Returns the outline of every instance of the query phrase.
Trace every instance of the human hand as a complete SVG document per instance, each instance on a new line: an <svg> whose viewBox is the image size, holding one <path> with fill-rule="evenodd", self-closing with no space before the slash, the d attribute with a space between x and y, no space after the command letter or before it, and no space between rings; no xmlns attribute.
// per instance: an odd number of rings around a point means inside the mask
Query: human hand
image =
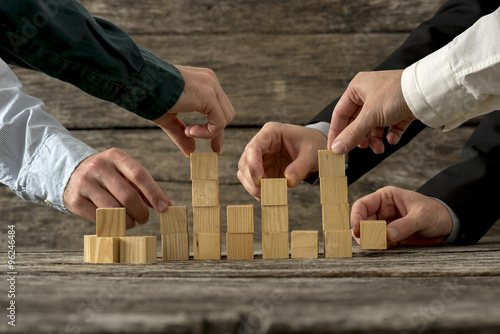
<svg viewBox="0 0 500 334"><path fill-rule="evenodd" d="M262 128L247 145L244 152L241 157L238 164L239 169L237 175L240 181L248 192L258 200L260 200L260 180L265 177L268 178L287 177L288 187L294 187L318 168L318 160L317 155L319 149L326 149L326 139L324 135L317 130L295 125L271 122L265 124Z"/></svg>
<svg viewBox="0 0 500 334"><path fill-rule="evenodd" d="M207 139L211 139L211 147L214 152L222 153L224 134L223 130L233 119L235 112L233 107L230 101L222 89L214 72L210 69L180 66L176 66L182 75L185 81L185 87L177 103L166 113L161 117L153 122L163 129L180 149L187 156L194 151L196 146L194 137ZM203 125L195 125L187 126L177 117L177 113L191 112L195 111L207 116L207 123Z"/></svg>
<svg viewBox="0 0 500 334"><path fill-rule="evenodd" d="M389 247L402 246L431 246L441 244L446 240L447 236L451 233L452 223L451 217L447 209L438 201L416 192L390 186L382 188L373 193L363 197L355 202L352 207L351 214L351 226L353 236L359 244L360 230L360 220L385 220L388 222L387 231L387 238Z"/></svg>
<svg viewBox="0 0 500 334"><path fill-rule="evenodd" d="M140 224L146 224L149 218L148 205L159 212L165 211L170 203L147 170L123 151L115 147L87 158L80 163L71 176L63 195L65 205L69 211L95 222L96 218L96 208L107 207L127 207L127 219L126 223L127 229L134 227L136 221Z"/></svg>
<svg viewBox="0 0 500 334"><path fill-rule="evenodd" d="M382 138L385 126L389 126L386 138L390 144L397 144L405 131L412 121L416 119L407 105L402 93L401 82L402 70L363 72L357 74L351 82L334 109L332 116L328 138L328 145L336 154L344 154L351 150L357 145L362 148L371 147L374 153L384 153Z"/></svg>

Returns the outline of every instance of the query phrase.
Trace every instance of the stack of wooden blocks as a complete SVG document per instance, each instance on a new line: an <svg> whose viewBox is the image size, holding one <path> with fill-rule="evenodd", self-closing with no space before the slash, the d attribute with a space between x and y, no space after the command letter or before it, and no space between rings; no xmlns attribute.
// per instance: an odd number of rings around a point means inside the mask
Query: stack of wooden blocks
<svg viewBox="0 0 500 334"><path fill-rule="evenodd" d="M162 257L163 261L185 261L189 260L189 242L188 225L187 206L170 206L168 209L160 214L160 215L162 250Z"/></svg>
<svg viewBox="0 0 500 334"><path fill-rule="evenodd" d="M321 199L322 209L322 223L324 242L324 256L327 258L352 257L352 238L349 221L349 211L347 178L345 175L345 156L335 154L330 150L319 150L318 155Z"/></svg>
<svg viewBox="0 0 500 334"><path fill-rule="evenodd" d="M227 229L226 238L227 260L248 260L254 258L254 245L253 241L254 231L254 222L253 205L231 205L227 207Z"/></svg>

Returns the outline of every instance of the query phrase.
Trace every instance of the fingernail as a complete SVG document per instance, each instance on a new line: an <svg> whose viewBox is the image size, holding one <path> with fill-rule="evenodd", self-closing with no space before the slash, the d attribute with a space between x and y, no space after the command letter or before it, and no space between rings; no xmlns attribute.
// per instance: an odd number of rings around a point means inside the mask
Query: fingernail
<svg viewBox="0 0 500 334"><path fill-rule="evenodd" d="M284 176L288 179L289 186L290 184L292 188L293 187L297 185L296 184L298 183L298 177L295 173L291 173L287 175Z"/></svg>
<svg viewBox="0 0 500 334"><path fill-rule="evenodd" d="M159 201L158 201L157 205L157 209L160 213L161 212L165 211L168 207L167 203L161 200Z"/></svg>
<svg viewBox="0 0 500 334"><path fill-rule="evenodd" d="M346 148L344 144L339 140L337 140L333 142L332 147L332 151L337 154L344 154L346 150Z"/></svg>
<svg viewBox="0 0 500 334"><path fill-rule="evenodd" d="M399 234L397 230L393 228L389 228L387 229L388 241L393 242L397 242L399 238Z"/></svg>

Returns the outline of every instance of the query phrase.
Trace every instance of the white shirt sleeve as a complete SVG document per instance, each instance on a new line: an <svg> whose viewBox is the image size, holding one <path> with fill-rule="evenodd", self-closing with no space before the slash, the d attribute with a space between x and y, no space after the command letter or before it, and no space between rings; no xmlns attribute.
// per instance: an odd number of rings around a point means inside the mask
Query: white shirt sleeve
<svg viewBox="0 0 500 334"><path fill-rule="evenodd" d="M436 128L444 125L446 130L451 130L469 119L492 111L500 108L500 8L493 13L483 17L472 26L447 45L410 66L403 73L401 85L404 97L409 107L416 117L428 126Z"/></svg>
<svg viewBox="0 0 500 334"><path fill-rule="evenodd" d="M64 204L63 197L64 191L71 174L81 161L97 152L82 142L71 136L69 132L56 120L45 112L45 106L41 101L23 93L21 83L7 65L0 58L0 182L10 187L12 191L22 198L38 204L52 206L64 212L68 212Z"/></svg>

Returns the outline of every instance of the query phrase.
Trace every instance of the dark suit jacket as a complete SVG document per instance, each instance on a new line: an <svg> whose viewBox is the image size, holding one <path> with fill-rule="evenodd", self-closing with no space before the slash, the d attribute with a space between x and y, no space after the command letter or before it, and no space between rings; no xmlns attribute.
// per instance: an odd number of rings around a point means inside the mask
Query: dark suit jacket
<svg viewBox="0 0 500 334"><path fill-rule="evenodd" d="M494 112L484 118L464 148L463 161L445 170L422 186L418 191L426 195L441 199L455 211L461 222L461 227L456 244L472 244L477 242L500 217L500 212L494 206L499 204L498 197L487 194L500 188L500 112ZM500 6L500 1L479 1L451 0L444 4L433 17L416 28L402 45L381 64L373 70L403 69L450 42L454 38L476 22L479 18L492 12ZM394 152L405 145L417 135L426 126L418 121L414 121L402 137L399 145L390 145L384 140L386 151L382 154L374 154L371 150L357 148L348 153L349 167L346 172L350 185ZM333 109L338 101L337 98L307 124L311 124L321 121L330 122Z"/></svg>

